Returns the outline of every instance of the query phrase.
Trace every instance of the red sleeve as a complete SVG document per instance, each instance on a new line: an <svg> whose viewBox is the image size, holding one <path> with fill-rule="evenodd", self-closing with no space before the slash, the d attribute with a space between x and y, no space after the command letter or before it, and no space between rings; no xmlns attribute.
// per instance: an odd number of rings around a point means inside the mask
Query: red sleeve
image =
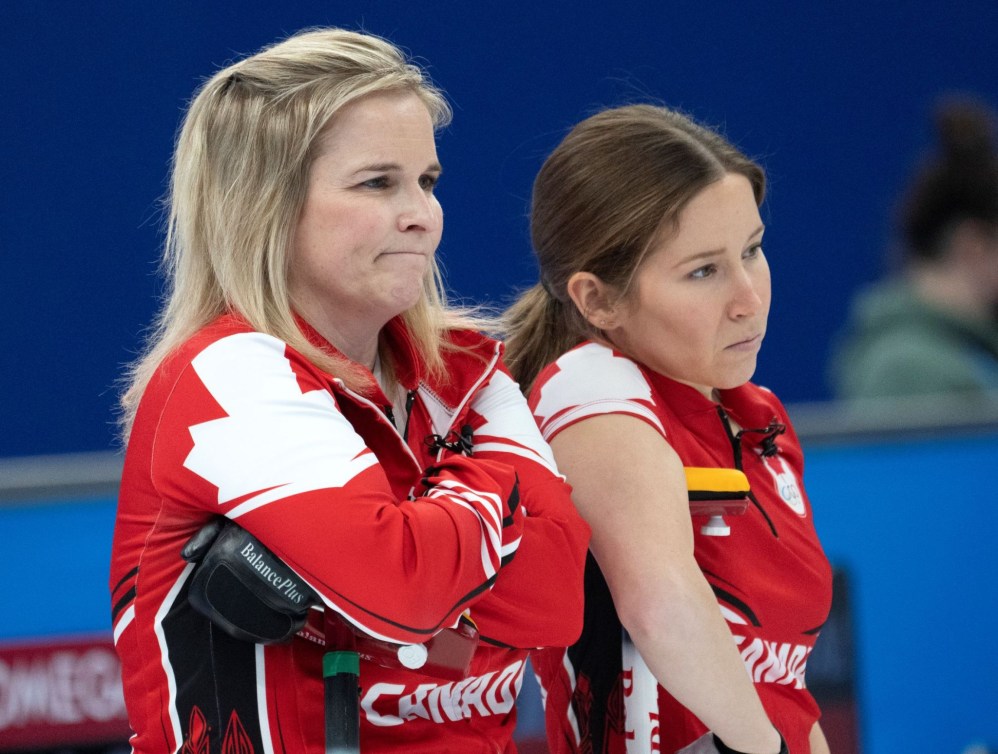
<svg viewBox="0 0 998 754"><path fill-rule="evenodd" d="M472 404L472 408L485 422L475 434L474 458L502 461L515 469L520 483L520 500L526 514L521 542L514 559L501 570L494 588L473 606L471 613L483 637L495 642L519 648L571 645L581 633L583 602L583 574L590 533L588 526L577 512L571 500L569 486L557 472L550 449L543 440L524 398L511 378L503 371L496 374Z"/></svg>
<svg viewBox="0 0 998 754"><path fill-rule="evenodd" d="M221 513L237 521L298 573L332 607L369 634L405 642L422 642L442 627L453 624L461 612L492 586L502 558L514 552L522 531L522 512L512 515L507 504L516 479L510 467L483 459L452 458L439 465L426 494L414 501L400 501L392 491L383 467L338 409L331 393L311 367L277 340L254 332L224 337L201 352L181 374L160 415L153 451L153 481L161 497L172 502L178 527L193 526L204 513Z"/></svg>

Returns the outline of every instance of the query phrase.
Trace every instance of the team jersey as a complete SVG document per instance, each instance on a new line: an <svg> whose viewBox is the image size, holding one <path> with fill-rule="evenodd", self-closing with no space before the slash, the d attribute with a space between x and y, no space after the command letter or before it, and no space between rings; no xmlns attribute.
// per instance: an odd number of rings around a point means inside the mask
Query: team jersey
<svg viewBox="0 0 998 754"><path fill-rule="evenodd" d="M444 349L448 379L430 380L400 319L383 330L397 381L405 390L406 416L399 416L373 378L361 393L348 389L282 341L252 330L236 316L224 316L200 331L165 360L146 388L131 432L120 489L110 577L114 642L119 656L135 754L318 754L324 750L322 657L327 648L302 635L280 644L260 645L232 639L191 607L186 597L193 567L179 556L185 542L218 514L237 522L280 558L320 595L327 613L376 638L401 643L423 642L469 613L482 636L467 679L452 681L362 661L360 671L361 744L364 752L511 752L515 705L529 648L568 645L580 635L582 607L581 584L588 532L518 389L501 364L501 345L472 332L451 332L454 349ZM472 439L471 458L452 451L460 437ZM313 330L301 323L312 342L332 350Z"/></svg>
<svg viewBox="0 0 998 754"><path fill-rule="evenodd" d="M540 373L531 393L530 405L545 438L549 441L565 428L593 416L615 414L630 415L652 426L675 450L686 467L741 469L750 482L750 504L744 514L726 516L729 536L711 536L700 532L708 517L692 515L696 561L708 581L766 711L795 754L809 752L808 735L820 712L805 684L805 664L831 606L831 570L816 535L810 504L802 486L803 458L799 442L781 403L772 393L752 383L719 392L720 402L711 401L693 388L659 375L604 345L588 342L568 352ZM621 626L603 575L590 555L585 572L586 607L582 638L568 650L544 650L535 654L532 662L547 696L545 711L551 752L677 752L708 732L701 722L658 685ZM744 430L733 433L729 419Z"/></svg>

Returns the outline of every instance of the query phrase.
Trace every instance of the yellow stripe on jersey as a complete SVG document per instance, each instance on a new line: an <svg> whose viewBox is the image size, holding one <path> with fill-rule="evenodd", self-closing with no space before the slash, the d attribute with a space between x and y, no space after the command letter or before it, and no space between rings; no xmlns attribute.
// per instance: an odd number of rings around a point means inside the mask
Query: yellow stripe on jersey
<svg viewBox="0 0 998 754"><path fill-rule="evenodd" d="M702 467L684 467L687 488L691 498L708 499L712 497L729 498L736 496L746 496L750 490L750 485L746 475L738 469Z"/></svg>

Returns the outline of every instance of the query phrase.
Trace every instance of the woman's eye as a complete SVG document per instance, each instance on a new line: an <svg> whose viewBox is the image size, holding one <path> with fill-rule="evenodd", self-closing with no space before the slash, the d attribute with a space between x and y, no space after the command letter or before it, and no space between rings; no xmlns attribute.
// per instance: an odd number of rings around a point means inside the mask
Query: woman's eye
<svg viewBox="0 0 998 754"><path fill-rule="evenodd" d="M704 279L711 276L716 272L717 268L713 263L693 270L688 276L694 279Z"/></svg>
<svg viewBox="0 0 998 754"><path fill-rule="evenodd" d="M389 180L387 176L378 176L378 177L367 180L361 183L360 185L365 188L376 189L382 189L389 186Z"/></svg>
<svg viewBox="0 0 998 754"><path fill-rule="evenodd" d="M758 256L763 253L763 249L761 244L756 244L749 248L745 251L743 256L746 258L754 258Z"/></svg>
<svg viewBox="0 0 998 754"><path fill-rule="evenodd" d="M427 191L433 190L438 185L440 175L422 175L419 181L421 188Z"/></svg>

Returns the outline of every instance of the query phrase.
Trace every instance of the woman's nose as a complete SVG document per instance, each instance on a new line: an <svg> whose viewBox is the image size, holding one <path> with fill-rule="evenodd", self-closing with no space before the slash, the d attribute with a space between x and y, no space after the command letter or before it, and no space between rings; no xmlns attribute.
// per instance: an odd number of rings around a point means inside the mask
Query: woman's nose
<svg viewBox="0 0 998 754"><path fill-rule="evenodd" d="M753 315L759 312L764 305L764 293L762 289L763 282L747 270L741 269L734 278L732 295L729 307L729 312L733 318L740 318Z"/></svg>
<svg viewBox="0 0 998 754"><path fill-rule="evenodd" d="M420 187L405 191L398 217L399 229L403 231L414 230L434 231L438 229L441 221L441 215L438 203L433 194Z"/></svg>

